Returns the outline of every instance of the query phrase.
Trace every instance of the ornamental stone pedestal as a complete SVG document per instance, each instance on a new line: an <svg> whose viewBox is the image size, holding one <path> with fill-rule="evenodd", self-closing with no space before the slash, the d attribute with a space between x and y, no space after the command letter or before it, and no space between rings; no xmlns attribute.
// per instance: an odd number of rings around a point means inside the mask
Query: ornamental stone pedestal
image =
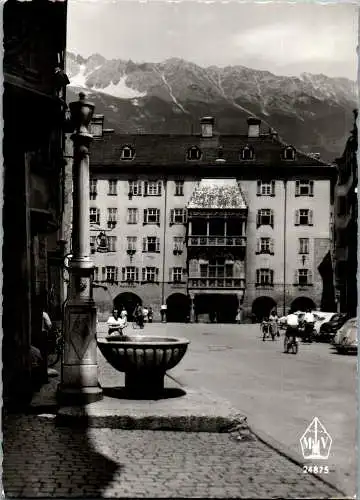
<svg viewBox="0 0 360 500"><path fill-rule="evenodd" d="M70 104L71 118L75 131L71 138L74 145L73 168L73 205L72 258L69 265L70 282L68 302L65 308L64 329L64 349L61 374L61 381L58 392L60 404L85 404L102 399L103 395L98 380L97 349L96 334L96 309L93 297L92 283L93 277L93 263L90 258L89 207L89 148L92 138L88 129L94 110L94 105L84 100L86 95L81 92L79 101Z"/></svg>

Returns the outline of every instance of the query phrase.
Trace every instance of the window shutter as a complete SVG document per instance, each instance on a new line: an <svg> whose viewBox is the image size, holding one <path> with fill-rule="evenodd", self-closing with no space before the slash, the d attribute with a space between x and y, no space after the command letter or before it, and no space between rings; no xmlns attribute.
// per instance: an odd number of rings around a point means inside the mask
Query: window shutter
<svg viewBox="0 0 360 500"><path fill-rule="evenodd" d="M313 210L309 210L308 215L308 221L309 225L313 225Z"/></svg>
<svg viewBox="0 0 360 500"><path fill-rule="evenodd" d="M135 269L135 281L139 281L139 269L137 266Z"/></svg>
<svg viewBox="0 0 360 500"><path fill-rule="evenodd" d="M187 275L187 270L188 269L184 268L182 270L183 277Z"/></svg>
<svg viewBox="0 0 360 500"><path fill-rule="evenodd" d="M128 181L128 193L131 194L129 193L133 194L133 185L132 181Z"/></svg>
<svg viewBox="0 0 360 500"><path fill-rule="evenodd" d="M270 270L270 282L273 286L274 282L274 270Z"/></svg>
<svg viewBox="0 0 360 500"><path fill-rule="evenodd" d="M147 209L144 209L143 214L143 224L147 224L148 220L147 213L148 213Z"/></svg>
<svg viewBox="0 0 360 500"><path fill-rule="evenodd" d="M169 268L169 282L172 282L173 280L173 268Z"/></svg>
<svg viewBox="0 0 360 500"><path fill-rule="evenodd" d="M156 214L156 219L158 226L160 223L160 209L157 209Z"/></svg>
<svg viewBox="0 0 360 500"><path fill-rule="evenodd" d="M145 282L146 280L146 268L142 268L142 281Z"/></svg>
<svg viewBox="0 0 360 500"><path fill-rule="evenodd" d="M106 267L102 267L102 280L105 281L106 279Z"/></svg>
<svg viewBox="0 0 360 500"><path fill-rule="evenodd" d="M314 195L314 181L310 181L309 186L309 195L312 196Z"/></svg>
<svg viewBox="0 0 360 500"><path fill-rule="evenodd" d="M311 284L312 284L312 274L311 270L308 270L308 283Z"/></svg>
<svg viewBox="0 0 360 500"><path fill-rule="evenodd" d="M261 252L261 238L258 238L257 241L257 247L256 252L259 253Z"/></svg>
<svg viewBox="0 0 360 500"><path fill-rule="evenodd" d="M126 279L126 268L124 267L122 267L122 281L125 281Z"/></svg>
<svg viewBox="0 0 360 500"><path fill-rule="evenodd" d="M158 186L158 195L161 196L162 192L162 181L158 181L157 188Z"/></svg>
<svg viewBox="0 0 360 500"><path fill-rule="evenodd" d="M116 283L118 280L118 267L115 267L114 280Z"/></svg>
<svg viewBox="0 0 360 500"><path fill-rule="evenodd" d="M296 210L295 213L295 225L299 225L300 223L300 214L299 210Z"/></svg>
<svg viewBox="0 0 360 500"><path fill-rule="evenodd" d="M261 224L261 212L262 211L258 210L256 218L256 225L258 228Z"/></svg>
<svg viewBox="0 0 360 500"><path fill-rule="evenodd" d="M159 269L157 268L155 268L155 281L159 281Z"/></svg>
<svg viewBox="0 0 360 500"><path fill-rule="evenodd" d="M147 251L147 238L145 237L143 237L143 247L142 251L145 252Z"/></svg>
<svg viewBox="0 0 360 500"><path fill-rule="evenodd" d="M137 181L137 183L138 195L141 196L142 194L142 183L141 181Z"/></svg>
<svg viewBox="0 0 360 500"><path fill-rule="evenodd" d="M275 182L273 179L271 182L271 196L275 196Z"/></svg>
<svg viewBox="0 0 360 500"><path fill-rule="evenodd" d="M272 237L270 240L270 251L273 255L274 253L274 240Z"/></svg>
<svg viewBox="0 0 360 500"><path fill-rule="evenodd" d="M156 240L156 252L160 252L160 238L157 237Z"/></svg>
<svg viewBox="0 0 360 500"><path fill-rule="evenodd" d="M146 181L144 181L144 196L147 196L148 194L148 182Z"/></svg>
<svg viewBox="0 0 360 500"><path fill-rule="evenodd" d="M258 180L257 183L257 196L261 196L261 184L262 184L260 180Z"/></svg>
<svg viewBox="0 0 360 500"><path fill-rule="evenodd" d="M183 209L183 223L185 224L187 220L187 210L185 209Z"/></svg>
<svg viewBox="0 0 360 500"><path fill-rule="evenodd" d="M270 225L273 229L274 225L274 215L273 210L271 210L270 215Z"/></svg>
<svg viewBox="0 0 360 500"><path fill-rule="evenodd" d="M256 271L256 283L259 284L260 282L260 271L258 268Z"/></svg>
<svg viewBox="0 0 360 500"><path fill-rule="evenodd" d="M298 180L296 180L295 187L295 196L299 196L300 194L300 181Z"/></svg>
<svg viewBox="0 0 360 500"><path fill-rule="evenodd" d="M298 270L295 270L294 273L294 284L298 284L299 281L298 276Z"/></svg>
<svg viewBox="0 0 360 500"><path fill-rule="evenodd" d="M175 213L174 209L171 209L170 212L170 224L174 224L174 213Z"/></svg>

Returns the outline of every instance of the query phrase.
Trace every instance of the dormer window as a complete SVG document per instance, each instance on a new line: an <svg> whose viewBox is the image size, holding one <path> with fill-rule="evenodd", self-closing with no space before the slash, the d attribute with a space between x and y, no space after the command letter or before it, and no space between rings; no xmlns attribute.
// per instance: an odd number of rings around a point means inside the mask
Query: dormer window
<svg viewBox="0 0 360 500"><path fill-rule="evenodd" d="M135 149L130 146L124 146L121 151L121 160L130 160L134 159L135 155Z"/></svg>
<svg viewBox="0 0 360 500"><path fill-rule="evenodd" d="M187 159L190 160L194 161L195 160L200 160L202 155L201 151L198 147L194 146L193 146L189 148L187 152Z"/></svg>
<svg viewBox="0 0 360 500"><path fill-rule="evenodd" d="M253 160L255 157L253 148L248 146L246 146L242 149L241 154L241 159L246 161L247 160Z"/></svg>
<svg viewBox="0 0 360 500"><path fill-rule="evenodd" d="M286 147L283 152L283 156L284 160L295 160L295 150L294 148L289 146L290 147Z"/></svg>

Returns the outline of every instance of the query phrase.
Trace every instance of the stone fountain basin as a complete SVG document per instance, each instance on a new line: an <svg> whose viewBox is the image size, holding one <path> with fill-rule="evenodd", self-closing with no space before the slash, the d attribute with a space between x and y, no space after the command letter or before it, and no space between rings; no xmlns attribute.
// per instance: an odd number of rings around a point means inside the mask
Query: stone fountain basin
<svg viewBox="0 0 360 500"><path fill-rule="evenodd" d="M154 336L141 335L127 336L114 335L97 339L98 346L102 354L112 367L121 372L125 372L125 387L132 392L158 392L164 390L164 380L165 372L173 368L181 361L187 350L190 341L185 338Z"/></svg>

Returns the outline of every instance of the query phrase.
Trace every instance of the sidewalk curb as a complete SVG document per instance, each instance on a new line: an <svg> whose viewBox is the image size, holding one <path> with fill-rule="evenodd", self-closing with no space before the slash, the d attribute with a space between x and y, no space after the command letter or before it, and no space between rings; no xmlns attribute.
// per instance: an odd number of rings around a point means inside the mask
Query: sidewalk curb
<svg viewBox="0 0 360 500"><path fill-rule="evenodd" d="M278 453L285 458L289 460L296 465L303 467L305 465L309 463L301 457L301 455L293 451L288 447L284 445L267 434L251 424L249 424L250 431L262 442ZM340 494L343 495L339 498L354 498L341 491L335 482L330 479L325 479L323 475L315 473L306 473L315 477L328 486L332 487L334 489Z"/></svg>

